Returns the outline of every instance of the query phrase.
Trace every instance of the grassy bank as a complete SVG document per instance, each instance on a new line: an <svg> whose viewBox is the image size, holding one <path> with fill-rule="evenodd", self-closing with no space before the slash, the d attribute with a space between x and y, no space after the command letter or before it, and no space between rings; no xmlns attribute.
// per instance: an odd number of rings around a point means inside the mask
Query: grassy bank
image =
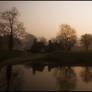
<svg viewBox="0 0 92 92"><path fill-rule="evenodd" d="M40 53L32 54L34 53L28 53L23 51L13 50L14 51L5 50L1 49L3 50L0 49L0 64L23 64L29 62L30 62L35 59L42 56L44 55Z"/></svg>
<svg viewBox="0 0 92 92"><path fill-rule="evenodd" d="M51 63L58 63L64 65L92 65L92 52L61 52L60 51L56 52L50 53L42 57L34 59L33 61L41 61Z"/></svg>
<svg viewBox="0 0 92 92"><path fill-rule="evenodd" d="M16 50L12 51L1 49L0 50L0 61L2 61L14 58L25 56L25 52Z"/></svg>
<svg viewBox="0 0 92 92"><path fill-rule="evenodd" d="M36 54L28 53L27 53L23 51L19 51L13 50L15 51L10 52L7 50L0 50L0 64L19 64L19 63L21 64L33 62L34 63L44 62L42 63L46 62L44 63L50 63L54 64L53 63L57 64L68 65L92 65L92 52L64 52L58 51L51 53L43 53L45 54L41 53Z"/></svg>

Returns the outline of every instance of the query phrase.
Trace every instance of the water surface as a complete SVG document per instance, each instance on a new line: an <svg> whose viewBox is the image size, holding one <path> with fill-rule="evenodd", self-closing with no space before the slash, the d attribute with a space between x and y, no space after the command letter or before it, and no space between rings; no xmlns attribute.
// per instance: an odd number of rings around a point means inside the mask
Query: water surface
<svg viewBox="0 0 92 92"><path fill-rule="evenodd" d="M75 91L73 90L81 91L85 90L87 91L91 91L92 89L92 67L80 66L82 67L76 66L72 67L59 65L57 64L27 64L25 65L12 65L4 66L0 68L0 92L1 90L4 91L6 90L11 91L18 91L16 90L23 91L38 91L36 90L43 91Z"/></svg>

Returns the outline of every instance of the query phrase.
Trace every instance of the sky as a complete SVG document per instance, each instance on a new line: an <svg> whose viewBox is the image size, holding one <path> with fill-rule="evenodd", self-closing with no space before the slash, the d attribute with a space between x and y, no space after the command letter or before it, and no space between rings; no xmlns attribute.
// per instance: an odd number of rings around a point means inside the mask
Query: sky
<svg viewBox="0 0 92 92"><path fill-rule="evenodd" d="M27 32L28 32L38 37L44 37L48 39L55 38L60 29L59 26L62 24L67 24L71 25L71 27L75 29L78 36L79 36L85 33L92 33L92 1L0 1L0 12L4 11L13 7L16 7L19 11L20 15L18 19L19 19L19 21L23 22Z"/></svg>

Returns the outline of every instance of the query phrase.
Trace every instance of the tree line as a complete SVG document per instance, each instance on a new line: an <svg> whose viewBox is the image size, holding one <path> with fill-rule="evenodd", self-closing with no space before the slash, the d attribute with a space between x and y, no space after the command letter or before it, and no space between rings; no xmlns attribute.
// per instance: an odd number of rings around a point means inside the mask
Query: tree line
<svg viewBox="0 0 92 92"><path fill-rule="evenodd" d="M34 38L33 43L31 47L30 48L26 48L27 51L33 52L37 53L35 52L51 52L59 50L64 51L71 51L73 47L77 44L78 40L80 41L80 45L84 47L86 51L88 51L90 46L91 46L92 40L92 35L90 34L86 34L88 33L81 35L81 36L80 40L77 36L76 31L76 30L69 25L67 24L61 24L60 27L60 29L57 35L54 39L51 39L47 41L46 38L43 37L39 38L35 37L35 40ZM14 48L14 45L15 47L17 43L18 44L22 45L21 43L21 39L27 34L29 34L26 31L24 26L23 23L18 20L19 14L20 16L19 12L16 7L14 7L9 10L8 10L1 12L0 17L1 21L0 19L0 48L2 48L8 46L8 48L11 52Z"/></svg>
<svg viewBox="0 0 92 92"><path fill-rule="evenodd" d="M39 41L35 40L33 45L31 49L32 52L40 52L43 48L43 53L45 51L50 52L62 50L60 51L71 51L73 47L77 44L78 44L78 39L80 42L81 47L82 47L86 50L84 51L88 51L90 46L92 46L92 35L90 34L86 34L88 33L81 35L81 37L79 40L76 34L75 28L74 30L70 25L66 24L61 24L60 26L60 30L56 37L55 38L48 41L47 44L47 45L43 42L47 42L46 41L45 37L43 41Z"/></svg>

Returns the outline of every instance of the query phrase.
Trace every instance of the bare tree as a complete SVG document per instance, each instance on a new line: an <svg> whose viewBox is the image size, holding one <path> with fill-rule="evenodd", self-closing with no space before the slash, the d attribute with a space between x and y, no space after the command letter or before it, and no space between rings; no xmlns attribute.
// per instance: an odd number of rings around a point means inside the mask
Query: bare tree
<svg viewBox="0 0 92 92"><path fill-rule="evenodd" d="M23 25L22 24L18 22L18 17L19 13L17 9L14 7L10 10L7 10L1 13L1 17L3 20L3 22L7 24L8 30L7 30L9 33L9 49L12 50L14 46L14 36L16 36L16 37L20 34L21 34L22 31L24 31Z"/></svg>
<svg viewBox="0 0 92 92"><path fill-rule="evenodd" d="M6 23L4 23L0 22L0 36L3 36L1 37L8 35L9 33L9 28L8 28Z"/></svg>
<svg viewBox="0 0 92 92"><path fill-rule="evenodd" d="M0 48L1 48L5 47L5 43L8 42L4 40L7 38L8 32L8 28L5 23L0 22ZM7 30L7 31L6 32L6 30Z"/></svg>
<svg viewBox="0 0 92 92"><path fill-rule="evenodd" d="M92 35L90 34L85 34L83 35L82 35L80 40L82 45L83 45L86 50L87 51L88 51L90 44L91 46L92 40Z"/></svg>
<svg viewBox="0 0 92 92"><path fill-rule="evenodd" d="M59 33L56 38L59 43L61 43L62 46L60 47L62 47L66 50L71 50L71 49L74 45L76 42L77 37L76 34L75 30L69 25L65 24L61 24L63 25L60 25L60 29Z"/></svg>

